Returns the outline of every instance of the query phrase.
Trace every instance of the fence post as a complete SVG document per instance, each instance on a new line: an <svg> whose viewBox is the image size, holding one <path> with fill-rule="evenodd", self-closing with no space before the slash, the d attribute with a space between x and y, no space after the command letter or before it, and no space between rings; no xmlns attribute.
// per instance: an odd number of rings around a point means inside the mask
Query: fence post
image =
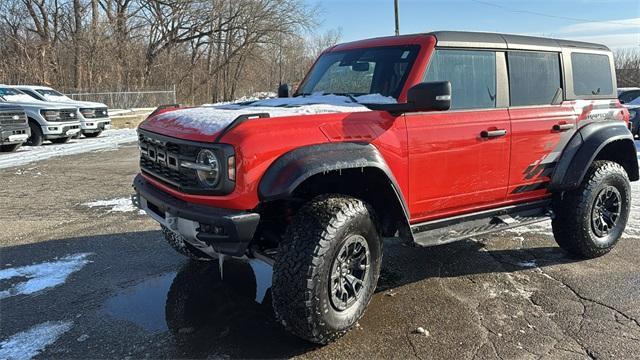
<svg viewBox="0 0 640 360"><path fill-rule="evenodd" d="M176 92L176 86L177 85L173 84L173 104L176 104L177 103Z"/></svg>

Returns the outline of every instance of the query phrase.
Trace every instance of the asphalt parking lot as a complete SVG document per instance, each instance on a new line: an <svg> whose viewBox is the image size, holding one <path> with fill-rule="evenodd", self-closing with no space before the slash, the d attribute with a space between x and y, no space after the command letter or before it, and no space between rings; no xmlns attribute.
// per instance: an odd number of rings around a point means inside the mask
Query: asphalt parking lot
<svg viewBox="0 0 640 360"><path fill-rule="evenodd" d="M433 248L418 248L386 241L382 276L375 296L360 324L340 341L319 348L287 334L274 320L270 302L268 269L262 264L227 260L222 280L216 263L195 264L178 255L165 244L156 224L130 206L131 181L137 170L137 148L133 143L104 151L71 155L0 170L0 223L0 358L280 358L287 357L322 358L525 359L640 358L640 225L640 185L634 184L633 222L614 251L603 258L585 261L570 258L555 245L547 224ZM415 332L421 326L426 333Z"/></svg>

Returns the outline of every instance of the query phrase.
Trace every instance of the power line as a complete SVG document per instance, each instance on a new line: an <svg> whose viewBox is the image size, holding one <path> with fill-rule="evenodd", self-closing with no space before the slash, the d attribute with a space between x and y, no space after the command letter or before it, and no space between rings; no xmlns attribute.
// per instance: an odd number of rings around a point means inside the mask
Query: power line
<svg viewBox="0 0 640 360"><path fill-rule="evenodd" d="M545 17L572 21L577 22L588 22L605 23L616 24L622 26L633 26L637 28L638 24L634 24L624 23L613 21L607 21L590 19L570 17L550 14L544 13L528 10L521 9L517 9L494 3L486 1L478 0L471 0L473 2L502 9L509 12L516 13L525 13L527 14Z"/></svg>

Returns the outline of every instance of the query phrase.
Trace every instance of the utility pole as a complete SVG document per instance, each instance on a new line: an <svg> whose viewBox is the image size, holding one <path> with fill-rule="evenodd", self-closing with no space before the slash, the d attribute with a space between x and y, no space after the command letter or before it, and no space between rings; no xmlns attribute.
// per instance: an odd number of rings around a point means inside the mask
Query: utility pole
<svg viewBox="0 0 640 360"><path fill-rule="evenodd" d="M399 26L399 21L398 2L400 0L394 0L394 4L395 22L395 34L397 37L400 33Z"/></svg>

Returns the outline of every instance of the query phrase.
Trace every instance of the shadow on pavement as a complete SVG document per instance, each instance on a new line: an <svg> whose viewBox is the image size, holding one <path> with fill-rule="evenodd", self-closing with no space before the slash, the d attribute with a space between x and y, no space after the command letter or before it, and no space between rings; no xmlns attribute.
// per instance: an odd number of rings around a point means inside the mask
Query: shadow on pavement
<svg viewBox="0 0 640 360"><path fill-rule="evenodd" d="M227 260L224 264L224 279L220 275L217 261L207 262L188 261L173 253L158 231L147 231L67 239L3 248L0 266L22 266L21 262L48 261L52 258L80 252L89 252L95 254L90 258L93 262L73 276L74 287L69 290L61 289L80 301L85 294L102 294L96 301L96 312L113 320L133 323L151 336L166 333L173 339L166 350L178 357L198 358L218 355L246 358L280 358L293 356L313 350L315 346L289 334L274 320L269 289L263 297L265 276L246 260ZM469 275L519 271L534 266L541 267L577 261L567 257L557 247L488 251L479 243L468 241L430 248L416 248L396 242L386 241L382 275L378 287L378 292L434 277L457 277ZM56 303L52 308L61 307L57 311L73 316L72 310ZM20 321L22 315L14 314L5 325L10 326ZM29 308L25 305L16 308L28 312Z"/></svg>

